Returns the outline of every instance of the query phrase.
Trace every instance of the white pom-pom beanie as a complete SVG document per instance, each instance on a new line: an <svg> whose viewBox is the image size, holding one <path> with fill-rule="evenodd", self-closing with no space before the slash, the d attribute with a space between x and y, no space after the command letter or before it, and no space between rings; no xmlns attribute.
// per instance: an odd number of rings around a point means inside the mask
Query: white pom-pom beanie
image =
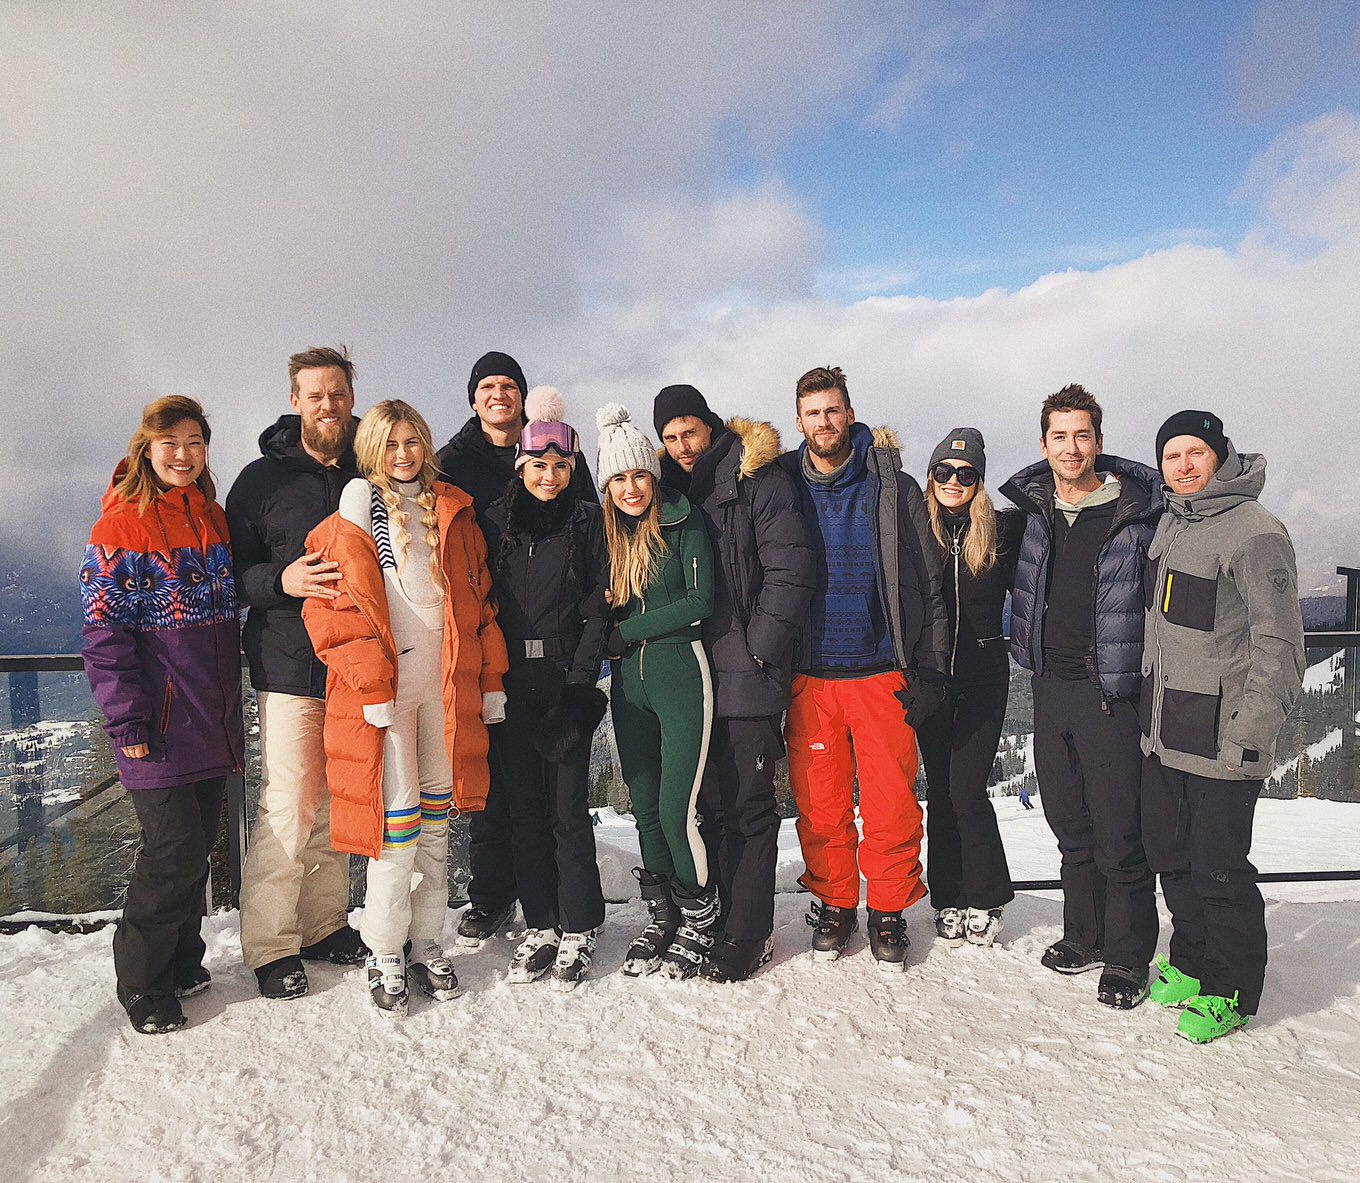
<svg viewBox="0 0 1360 1183"><path fill-rule="evenodd" d="M659 460L655 446L647 436L632 423L630 413L622 404L609 403L599 409L597 416L599 447L596 472L598 486L603 493L613 476L632 470L649 471L659 483L661 473Z"/></svg>

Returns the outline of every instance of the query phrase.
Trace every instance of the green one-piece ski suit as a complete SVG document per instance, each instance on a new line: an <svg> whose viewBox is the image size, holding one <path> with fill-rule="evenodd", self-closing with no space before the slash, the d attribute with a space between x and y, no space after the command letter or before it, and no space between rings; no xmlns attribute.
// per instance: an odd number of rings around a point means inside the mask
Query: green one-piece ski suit
<svg viewBox="0 0 1360 1183"><path fill-rule="evenodd" d="M673 877L686 888L701 889L709 884L709 867L699 831L696 804L706 765L714 707L713 688L708 660L702 644L700 624L713 611L713 557L704 522L684 496L663 490L660 522L665 548L640 603L635 597L624 605L617 626L628 648L624 657L613 662L611 705L622 776L629 790L645 869L656 877Z"/></svg>

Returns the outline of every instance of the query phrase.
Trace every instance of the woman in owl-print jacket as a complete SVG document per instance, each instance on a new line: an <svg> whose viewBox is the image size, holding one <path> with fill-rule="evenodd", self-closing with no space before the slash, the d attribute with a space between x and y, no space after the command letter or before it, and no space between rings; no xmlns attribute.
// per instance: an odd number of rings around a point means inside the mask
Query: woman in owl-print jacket
<svg viewBox="0 0 1360 1183"><path fill-rule="evenodd" d="M226 776L241 771L244 756L237 604L225 516L216 502L206 459L210 430L199 403L173 395L149 404L107 491L81 567L84 667L142 831L142 842L113 944L118 995L136 1031L151 1034L174 1030L186 1022L178 998L207 989L210 977L202 962L206 949L200 933L209 855L216 834Z"/></svg>

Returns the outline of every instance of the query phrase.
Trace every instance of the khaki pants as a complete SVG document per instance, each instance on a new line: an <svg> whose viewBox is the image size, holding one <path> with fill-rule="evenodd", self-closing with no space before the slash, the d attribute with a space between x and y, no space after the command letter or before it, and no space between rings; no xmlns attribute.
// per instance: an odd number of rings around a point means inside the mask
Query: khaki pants
<svg viewBox="0 0 1360 1183"><path fill-rule="evenodd" d="M284 957L297 955L302 946L313 944L348 924L348 854L331 850L329 821L330 807L323 742L324 700L276 692L258 693L262 778L259 807L243 869L241 892L241 943L244 963L253 970Z"/></svg>

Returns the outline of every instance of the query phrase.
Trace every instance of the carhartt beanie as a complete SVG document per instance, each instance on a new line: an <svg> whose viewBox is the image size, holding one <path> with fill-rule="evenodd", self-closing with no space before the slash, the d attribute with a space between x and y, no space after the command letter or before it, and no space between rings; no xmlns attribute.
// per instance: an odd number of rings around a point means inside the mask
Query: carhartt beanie
<svg viewBox="0 0 1360 1183"><path fill-rule="evenodd" d="M1210 412L1195 410L1184 410L1171 415L1159 429L1156 440L1157 465L1160 469L1165 446L1168 441L1179 436L1187 435L1203 440L1215 454L1221 466L1227 459L1228 443L1221 419Z"/></svg>
<svg viewBox="0 0 1360 1183"><path fill-rule="evenodd" d="M603 492L614 475L633 470L644 470L650 472L656 480L660 480L660 464L655 446L632 422L628 410L619 403L608 403L597 412L599 446L596 474L599 489Z"/></svg>
<svg viewBox="0 0 1360 1183"><path fill-rule="evenodd" d="M663 436L665 427L672 419L690 416L697 418L715 430L722 426L722 422L711 410L701 392L690 384L674 384L663 388L654 399L653 420L658 437Z"/></svg>
<svg viewBox="0 0 1360 1183"><path fill-rule="evenodd" d="M479 383L488 376L503 375L514 380L518 386L522 398L528 393L528 387L522 369L517 361L508 354L496 350L485 353L474 365L468 383L468 396L469 406L473 405L475 391Z"/></svg>
<svg viewBox="0 0 1360 1183"><path fill-rule="evenodd" d="M986 459L984 438L978 429L969 427L958 427L953 429L934 449L927 467L931 468L938 462L948 459L961 460L975 468L981 478L985 480Z"/></svg>

